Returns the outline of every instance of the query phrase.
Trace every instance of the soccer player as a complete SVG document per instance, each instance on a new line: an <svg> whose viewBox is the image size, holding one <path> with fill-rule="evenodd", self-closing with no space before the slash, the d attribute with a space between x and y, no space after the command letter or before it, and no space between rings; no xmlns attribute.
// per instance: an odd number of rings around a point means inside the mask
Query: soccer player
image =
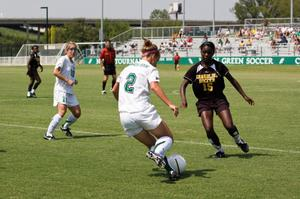
<svg viewBox="0 0 300 199"><path fill-rule="evenodd" d="M110 40L106 40L105 43L105 47L101 50L100 57L100 65L104 73L104 75L102 83L102 95L106 94L106 90L105 90L107 82L110 74L112 77L112 89L116 81L116 74L115 59L115 55L116 57L115 51L112 45Z"/></svg>
<svg viewBox="0 0 300 199"><path fill-rule="evenodd" d="M76 68L74 59L76 52L77 48L77 44L73 42L68 42L65 47L64 51L66 56L62 56L57 62L53 71L54 76L56 76L56 80L54 88L54 101L53 105L57 107L58 113L53 116L52 120L49 125L46 134L44 135L44 139L49 140L54 140L55 138L53 134L54 131L57 126L66 113L68 108L71 112L66 121L62 126L61 129L67 137L73 137L69 127L72 124L80 117L81 113L81 109L78 101L73 91L73 87L77 82L75 75L75 70Z"/></svg>
<svg viewBox="0 0 300 199"><path fill-rule="evenodd" d="M41 72L43 71L43 67L40 63L39 48L37 45L33 45L35 46L32 46L32 51L30 55L30 58L27 65L27 75L29 76L30 80L28 87L27 96L27 98L37 97L36 96L35 92L41 82L41 79L38 73L37 69L40 67Z"/></svg>
<svg viewBox="0 0 300 199"><path fill-rule="evenodd" d="M179 68L179 65L180 57L178 53L179 52L176 52L174 58L173 57L174 61L174 66L175 64L174 68L175 66L175 72L177 70L178 72Z"/></svg>
<svg viewBox="0 0 300 199"><path fill-rule="evenodd" d="M209 141L217 151L215 155L217 158L221 158L225 157L224 149L222 147L219 138L216 133L213 126L213 110L219 116L224 126L228 132L233 138L236 144L240 147L243 152L247 153L249 150L248 144L242 139L236 126L234 125L229 107L229 103L226 98L223 92L225 87L224 80L225 76L239 93L250 105L254 105L254 101L249 97L247 96L238 82L230 73L227 67L222 63L217 61L212 58L215 51L215 45L211 42L205 42L200 46L201 52L202 60L190 68L186 73L180 87L181 103L183 108L187 108L186 90L187 84L192 84L194 94L198 100L196 104L199 115L200 116Z"/></svg>
<svg viewBox="0 0 300 199"><path fill-rule="evenodd" d="M159 84L160 79L158 70L157 70L156 65L160 57L160 53L156 45L149 40L144 39L144 45L141 51L142 53L142 59L135 64L127 66L120 74L115 85L114 86L112 91L115 97L118 101L118 106L121 124L124 130L129 137L133 137L143 144L148 147L149 150L146 155L149 158L155 161L158 166L166 169L170 178L174 180L177 176L176 172L172 170L167 161L165 154L171 147L173 143L173 136L166 123L162 120L155 107L155 106L150 103L150 90L154 92L173 112L175 118L178 114L178 107L173 104L168 98Z"/></svg>

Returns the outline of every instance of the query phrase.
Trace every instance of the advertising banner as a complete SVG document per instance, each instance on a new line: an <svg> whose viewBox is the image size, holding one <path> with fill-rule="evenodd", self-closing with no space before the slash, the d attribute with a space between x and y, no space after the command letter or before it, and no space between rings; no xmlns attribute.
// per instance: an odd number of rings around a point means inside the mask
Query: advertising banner
<svg viewBox="0 0 300 199"><path fill-rule="evenodd" d="M300 65L300 56L296 57L297 56L290 57L292 56L284 57L277 56L275 57L260 57L256 56L250 57L252 56L236 57L217 57L219 56L213 58L225 64L230 65L237 65L235 64L242 65ZM126 65L133 64L141 59L137 57L119 57L117 58L116 59L116 64L119 65ZM180 60L180 64L183 65L192 65L200 61L200 57L182 57ZM99 58L95 57L85 57L84 60L84 64L99 64ZM159 62L159 64L173 64L174 62L172 57L162 57Z"/></svg>

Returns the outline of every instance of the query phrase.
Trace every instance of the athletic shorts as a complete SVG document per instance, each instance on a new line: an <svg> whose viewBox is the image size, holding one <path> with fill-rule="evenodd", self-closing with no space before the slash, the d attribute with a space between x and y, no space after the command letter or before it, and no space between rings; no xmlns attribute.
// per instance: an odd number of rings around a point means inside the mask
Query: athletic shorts
<svg viewBox="0 0 300 199"><path fill-rule="evenodd" d="M229 109L229 103L226 98L218 98L210 100L202 101L198 101L196 104L197 110L200 118L202 112L205 111L213 111L213 109L216 113L217 114L224 110Z"/></svg>
<svg viewBox="0 0 300 199"><path fill-rule="evenodd" d="M104 70L104 75L116 75L116 69L115 65L105 65Z"/></svg>
<svg viewBox="0 0 300 199"><path fill-rule="evenodd" d="M59 91L54 91L54 97L53 106L57 106L58 104L58 103L67 105L69 107L73 107L79 105L79 103L75 95L73 94L71 94Z"/></svg>
<svg viewBox="0 0 300 199"><path fill-rule="evenodd" d="M31 78L35 79L37 75L38 76L39 75L37 71L38 70L31 70L27 72L27 75Z"/></svg>
<svg viewBox="0 0 300 199"><path fill-rule="evenodd" d="M143 130L152 130L158 127L162 121L161 117L160 116L154 106L151 106L151 107L142 112L132 113L124 112L120 112L120 118L121 124L124 130L129 137L135 136Z"/></svg>

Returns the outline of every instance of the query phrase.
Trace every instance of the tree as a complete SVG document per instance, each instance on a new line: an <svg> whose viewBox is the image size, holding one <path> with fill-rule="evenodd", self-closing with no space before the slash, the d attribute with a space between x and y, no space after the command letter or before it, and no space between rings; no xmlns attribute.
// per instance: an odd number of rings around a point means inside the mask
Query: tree
<svg viewBox="0 0 300 199"><path fill-rule="evenodd" d="M150 15L150 20L170 20L170 17L167 10L165 9L162 10L156 9L152 11Z"/></svg>
<svg viewBox="0 0 300 199"><path fill-rule="evenodd" d="M162 10L156 9L152 11L150 15L150 21L151 19L150 26L153 27L157 27L174 26L180 26L181 24L181 22L172 20L171 19L167 10L165 9Z"/></svg>
<svg viewBox="0 0 300 199"><path fill-rule="evenodd" d="M290 1L286 0L285 1L279 0L239 0L239 2L235 3L234 7L232 9L237 18L240 22L244 22L244 19L249 18L277 18L282 17L286 18L290 17ZM300 0L294 0L294 17L299 17L300 15Z"/></svg>

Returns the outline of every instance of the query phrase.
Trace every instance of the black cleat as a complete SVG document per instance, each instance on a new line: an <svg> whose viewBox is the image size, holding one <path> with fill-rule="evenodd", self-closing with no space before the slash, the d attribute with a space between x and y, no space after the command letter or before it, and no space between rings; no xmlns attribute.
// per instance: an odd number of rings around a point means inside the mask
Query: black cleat
<svg viewBox="0 0 300 199"><path fill-rule="evenodd" d="M31 97L34 98L36 98L37 97L35 93L31 93Z"/></svg>
<svg viewBox="0 0 300 199"><path fill-rule="evenodd" d="M225 153L221 151L219 151L215 153L215 157L218 158L225 158Z"/></svg>
<svg viewBox="0 0 300 199"><path fill-rule="evenodd" d="M239 146L241 150L245 153L249 152L249 147L247 143L243 140L241 138L241 142L236 144L238 145L238 148Z"/></svg>
<svg viewBox="0 0 300 199"><path fill-rule="evenodd" d="M47 136L46 134L42 137L46 140L50 140L48 141L55 140L55 138L52 134L52 136Z"/></svg>
<svg viewBox="0 0 300 199"><path fill-rule="evenodd" d="M166 155L164 158L165 163L165 167L164 167L167 172L168 177L170 181L175 181L179 179L180 177L180 176L175 170L171 168L169 164Z"/></svg>
<svg viewBox="0 0 300 199"><path fill-rule="evenodd" d="M176 171L172 170L170 171L167 172L167 173L170 181L174 181L178 180L180 176L178 175Z"/></svg>
<svg viewBox="0 0 300 199"><path fill-rule="evenodd" d="M70 130L72 129L68 128L64 128L62 127L64 126L60 127L61 131L68 137L72 138L73 136Z"/></svg>

